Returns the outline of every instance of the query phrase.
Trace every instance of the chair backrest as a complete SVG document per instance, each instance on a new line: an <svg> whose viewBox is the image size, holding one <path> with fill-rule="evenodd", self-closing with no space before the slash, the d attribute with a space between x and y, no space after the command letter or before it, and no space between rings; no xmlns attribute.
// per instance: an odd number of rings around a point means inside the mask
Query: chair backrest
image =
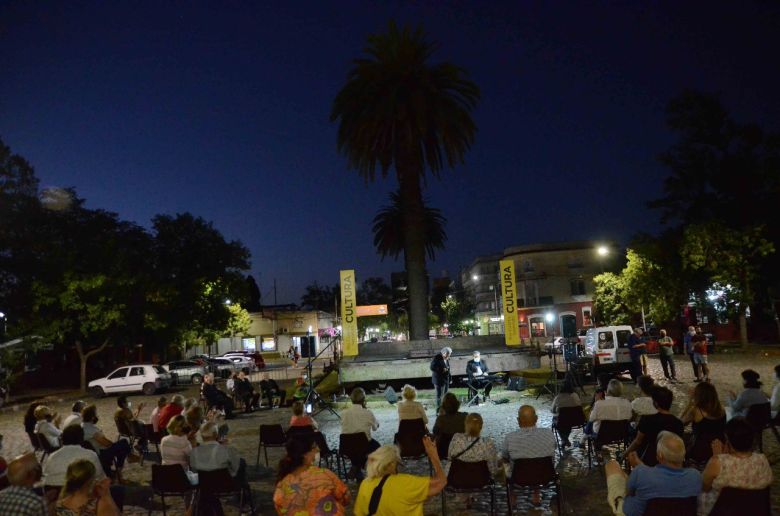
<svg viewBox="0 0 780 516"><path fill-rule="evenodd" d="M367 455L369 442L365 432L356 432L358 433L344 434L340 434L339 441L339 454L349 457L363 457Z"/></svg>
<svg viewBox="0 0 780 516"><path fill-rule="evenodd" d="M265 445L284 445L286 441L285 433L281 425L277 424L273 424L271 425L260 425L260 440Z"/></svg>
<svg viewBox="0 0 780 516"><path fill-rule="evenodd" d="M312 425L308 425L304 426L290 426L287 431L287 435L288 437L294 434L299 434L303 433L304 434L313 433L314 429Z"/></svg>
<svg viewBox="0 0 780 516"><path fill-rule="evenodd" d="M436 436L436 443L438 454L441 459L444 459L448 458L449 448L451 442L454 434L446 433L441 433Z"/></svg>
<svg viewBox="0 0 780 516"><path fill-rule="evenodd" d="M697 497L690 497L686 498L658 498L652 499L647 502L646 508L643 514L646 516L696 516L697 512Z"/></svg>
<svg viewBox="0 0 780 516"><path fill-rule="evenodd" d="M746 416L746 420L756 432L762 431L767 425L771 419L771 411L770 402L757 404L749 406Z"/></svg>
<svg viewBox="0 0 780 516"><path fill-rule="evenodd" d="M57 448L51 445L49 441L45 435L38 433L37 436L40 447L43 450L47 453L50 453L57 450Z"/></svg>
<svg viewBox="0 0 780 516"><path fill-rule="evenodd" d="M754 490L731 488L722 488L710 515L711 516L731 516L737 514L743 514L753 516L769 516L771 512L770 489L769 487L759 490Z"/></svg>
<svg viewBox="0 0 780 516"><path fill-rule="evenodd" d="M573 428L582 426L586 424L586 420L584 412L581 406L579 407L562 407L558 409L557 426L561 428Z"/></svg>
<svg viewBox="0 0 780 516"><path fill-rule="evenodd" d="M510 480L511 483L519 486L539 486L548 484L555 479L557 475L554 464L553 456L536 458L520 459L514 459L512 474Z"/></svg>
<svg viewBox="0 0 780 516"><path fill-rule="evenodd" d="M35 450L39 450L40 448L40 443L37 436L38 435L33 432L27 432L27 434L31 444Z"/></svg>
<svg viewBox="0 0 780 516"><path fill-rule="evenodd" d="M94 452L97 453L97 451L93 445L88 441L84 441L81 443L81 447L83 448Z"/></svg>
<svg viewBox="0 0 780 516"><path fill-rule="evenodd" d="M405 420L400 420L397 436L397 442L400 452L401 457L418 457L425 454L425 450L422 439L427 433L427 429L423 420L420 418L417 419Z"/></svg>
<svg viewBox="0 0 780 516"><path fill-rule="evenodd" d="M155 493L184 493L193 489L181 464L166 465L152 464L152 476L151 487Z"/></svg>
<svg viewBox="0 0 780 516"><path fill-rule="evenodd" d="M130 427L127 421L121 418L115 417L114 420L117 430L118 434L122 436L131 436L132 432Z"/></svg>
<svg viewBox="0 0 780 516"><path fill-rule="evenodd" d="M198 471L198 487L200 491L216 496L220 496L235 493L240 491L240 487L236 482L227 469L223 468L218 470L210 471Z"/></svg>
<svg viewBox="0 0 780 516"><path fill-rule="evenodd" d="M145 424L144 427L145 434L151 443L158 444L159 446L161 439L161 434L158 432L154 432L153 424Z"/></svg>
<svg viewBox="0 0 780 516"><path fill-rule="evenodd" d="M488 461L471 462L467 462L456 459L451 461L447 483L448 487L456 489L479 489L490 485L492 479L487 462Z"/></svg>
<svg viewBox="0 0 780 516"><path fill-rule="evenodd" d="M604 445L626 440L628 438L629 420L602 420L600 423L599 429L596 440L596 446Z"/></svg>

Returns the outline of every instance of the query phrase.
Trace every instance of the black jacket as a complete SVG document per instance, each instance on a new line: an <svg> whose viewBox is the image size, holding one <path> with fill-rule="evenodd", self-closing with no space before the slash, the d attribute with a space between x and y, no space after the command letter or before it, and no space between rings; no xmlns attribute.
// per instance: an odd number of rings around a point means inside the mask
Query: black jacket
<svg viewBox="0 0 780 516"><path fill-rule="evenodd" d="M202 386L202 393L204 398L208 401L210 405L218 405L222 403L228 396L220 390L213 384L203 383Z"/></svg>
<svg viewBox="0 0 780 516"><path fill-rule="evenodd" d="M430 369L432 372L432 381L434 385L447 385L450 379L449 362L445 360L442 354L438 353L431 362Z"/></svg>
<svg viewBox="0 0 780 516"><path fill-rule="evenodd" d="M473 359L467 363L466 370L468 377L469 381L473 380L474 375L477 371L477 367L479 366L484 374L489 372L488 366L485 361L481 360L478 365Z"/></svg>

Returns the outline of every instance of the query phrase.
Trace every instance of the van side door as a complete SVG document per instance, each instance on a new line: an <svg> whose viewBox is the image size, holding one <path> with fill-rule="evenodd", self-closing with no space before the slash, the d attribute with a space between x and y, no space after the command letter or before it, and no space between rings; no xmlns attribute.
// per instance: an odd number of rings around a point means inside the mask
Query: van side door
<svg viewBox="0 0 780 516"><path fill-rule="evenodd" d="M630 354L628 344L629 337L630 337L632 332L629 330L616 330L616 340L618 345L617 350L617 361L621 363L631 362Z"/></svg>
<svg viewBox="0 0 780 516"><path fill-rule="evenodd" d="M614 332L611 330L603 329L599 329L597 333L597 343L595 351L595 354L598 358L598 362L603 365L615 363L615 345Z"/></svg>

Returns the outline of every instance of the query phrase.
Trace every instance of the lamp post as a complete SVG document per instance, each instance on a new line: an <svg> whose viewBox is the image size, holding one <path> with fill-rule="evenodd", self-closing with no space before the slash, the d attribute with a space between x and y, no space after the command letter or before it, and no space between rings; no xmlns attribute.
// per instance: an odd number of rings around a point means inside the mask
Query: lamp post
<svg viewBox="0 0 780 516"><path fill-rule="evenodd" d="M547 330L548 326L551 326L555 318L554 314L551 312L547 312L545 316L545 322L546 320L547 324L545 327L545 332L546 336L550 336L548 335L547 334ZM552 330L552 336L554 340L554 326Z"/></svg>
<svg viewBox="0 0 780 516"><path fill-rule="evenodd" d="M2 319L3 323L3 329L2 336L4 340L6 335L7 329L7 320L6 315L5 313L0 311L0 319Z"/></svg>

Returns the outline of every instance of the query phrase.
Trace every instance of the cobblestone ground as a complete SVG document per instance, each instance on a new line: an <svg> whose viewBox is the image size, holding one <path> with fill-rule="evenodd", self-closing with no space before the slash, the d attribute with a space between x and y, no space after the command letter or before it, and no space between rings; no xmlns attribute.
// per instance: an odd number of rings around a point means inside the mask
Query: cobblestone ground
<svg viewBox="0 0 780 516"><path fill-rule="evenodd" d="M610 515L605 501L606 491L603 469L598 467L589 468L585 451L575 448L558 459L558 467L562 481L562 514ZM271 471L264 468L264 458L260 456L261 468L255 469L259 424L280 423L286 427L289 417L289 408L243 415L229 422L231 444L237 448L250 466L250 481L258 514L274 514L271 498L273 490L273 476ZM539 426L550 427L550 395L542 395L537 401L532 393L517 393L494 390L494 399L511 398L507 404L472 407L473 411L481 413L485 421L483 436L492 438L500 446L503 435L516 428L516 413L521 404L534 405L539 415ZM749 367L757 370L765 381L764 391L770 392L773 366L780 362L780 352L770 351L766 353L718 354L710 356L712 379L724 400L729 389L737 391L741 388L740 371ZM137 515L146 514L149 508L151 467L147 460L143 466L136 464L126 466L124 474L128 487L128 498L124 514ZM4 436L2 455L8 459L29 450L30 446L22 426L22 411L0 414L0 431ZM690 363L677 355L679 383L667 385L675 392L674 412L679 414L694 384ZM773 513L780 514L780 447L770 431L764 433L764 448L776 475L772 491ZM371 407L380 422L380 428L374 437L381 443L390 443L397 426L396 410L383 402L374 402ZM556 504L551 492L545 492L542 508L535 508L521 495L513 512L517 514L557 514ZM112 416L116 403L115 396L96 401L101 419L100 425L111 439L116 437ZM450 496L447 500L448 514L483 514L489 510L489 497L484 496L468 511L461 500ZM340 426L338 419L326 411L317 416L321 429L325 434L331 447L336 448ZM428 475L427 463L419 462L406 464L406 472ZM441 514L441 498L437 497L426 504L425 515ZM662 384L666 384L658 360L650 358L650 372ZM420 391L420 398L427 406L431 427L434 417L430 391ZM499 489L496 497L498 514L507 514L506 493ZM141 417L147 416L156 397L136 396L131 398L136 407L142 400L148 405ZM281 456L281 450L272 448L269 452L269 464L272 468ZM183 505L177 501L168 501L174 505L168 514L183 514ZM52 405L61 414L68 414L69 402ZM239 514L236 504L226 504L226 514ZM626 382L627 397L632 398L636 395L636 388ZM154 514L162 514L159 499L151 505ZM349 485L355 497L358 486L352 481ZM588 401L594 388L586 387ZM197 391L190 389L182 393L193 395ZM572 439L580 437L575 431Z"/></svg>

